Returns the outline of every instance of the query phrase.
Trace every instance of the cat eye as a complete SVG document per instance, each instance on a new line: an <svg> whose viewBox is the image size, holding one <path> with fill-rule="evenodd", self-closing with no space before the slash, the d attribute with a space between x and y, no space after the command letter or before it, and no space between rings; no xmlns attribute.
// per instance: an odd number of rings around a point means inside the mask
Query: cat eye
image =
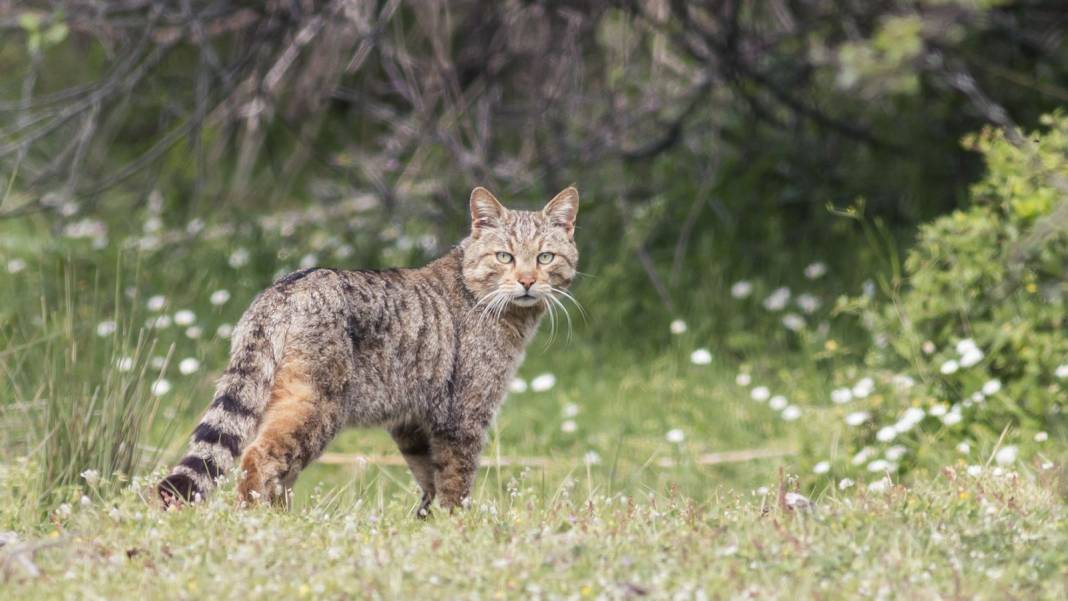
<svg viewBox="0 0 1068 601"><path fill-rule="evenodd" d="M514 257L509 253L501 251L496 253L496 257L498 261L505 264L510 263L514 260Z"/></svg>
<svg viewBox="0 0 1068 601"><path fill-rule="evenodd" d="M538 255L537 258L538 263L542 265L546 265L553 261L555 254L550 252L543 252Z"/></svg>

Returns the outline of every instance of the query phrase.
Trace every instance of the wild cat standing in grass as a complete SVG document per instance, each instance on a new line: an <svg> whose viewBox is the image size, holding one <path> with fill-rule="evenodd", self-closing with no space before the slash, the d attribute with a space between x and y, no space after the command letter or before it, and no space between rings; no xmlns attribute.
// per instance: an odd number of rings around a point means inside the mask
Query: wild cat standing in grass
<svg viewBox="0 0 1068 601"><path fill-rule="evenodd" d="M282 277L255 299L233 332L230 363L218 383L214 401L194 431L187 455L157 487L163 501L168 507L207 493L218 478L242 455L238 496L245 502L282 500L298 475L344 426L384 426L390 431L423 492L419 513L425 515L436 496L444 508L458 507L471 490L487 426L495 416L521 356L544 314L559 308L576 273L578 253L573 237L579 201L578 192L569 186L538 212L506 210L490 192L479 186L470 194L471 232L456 248L423 268L380 271L324 269L305 269Z"/></svg>

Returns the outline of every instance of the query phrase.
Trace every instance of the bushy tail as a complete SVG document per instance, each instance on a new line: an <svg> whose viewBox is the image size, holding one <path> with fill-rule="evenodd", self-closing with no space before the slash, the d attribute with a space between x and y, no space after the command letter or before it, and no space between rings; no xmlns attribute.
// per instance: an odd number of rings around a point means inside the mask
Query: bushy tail
<svg viewBox="0 0 1068 601"><path fill-rule="evenodd" d="M246 315L234 331L229 365L217 384L214 400L199 424L193 432L187 454L164 480L157 487L158 493L166 506L194 501L203 496L214 487L216 478L231 468L245 447L255 435L267 404L276 366L274 340L269 331L268 319L258 320L255 315Z"/></svg>

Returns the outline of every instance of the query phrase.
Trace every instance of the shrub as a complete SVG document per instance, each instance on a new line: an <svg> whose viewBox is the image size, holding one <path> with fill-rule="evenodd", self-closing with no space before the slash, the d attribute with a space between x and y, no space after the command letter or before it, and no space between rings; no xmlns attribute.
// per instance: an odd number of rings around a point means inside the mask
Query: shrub
<svg viewBox="0 0 1068 601"><path fill-rule="evenodd" d="M965 140L965 144L984 156L988 173L971 189L972 205L920 227L917 242L907 255L902 276L885 282L882 296L849 299L842 306L859 314L875 341L866 359L875 380L839 390L836 398L855 425L849 429L855 450L867 448L854 463L872 465L878 445L896 445L895 461L877 463L876 467L910 466L925 455L958 447L965 454L975 440L993 443L1009 427L1008 448L997 457L1005 465L1016 459L1017 441L1040 444L1063 428L1062 408L1068 394L1068 339L1065 335L1068 252L1068 117L1058 113L1042 118L1048 129L1012 140L1001 130L988 129Z"/></svg>

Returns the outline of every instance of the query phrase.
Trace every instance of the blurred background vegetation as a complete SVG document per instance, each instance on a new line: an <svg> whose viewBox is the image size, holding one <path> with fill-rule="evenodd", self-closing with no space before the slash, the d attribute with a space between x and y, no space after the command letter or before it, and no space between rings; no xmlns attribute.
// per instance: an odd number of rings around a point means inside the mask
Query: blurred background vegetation
<svg viewBox="0 0 1068 601"><path fill-rule="evenodd" d="M420 265L466 235L466 194L484 184L511 206L533 208L572 182L583 192L578 232L584 276L574 289L590 317L574 316L574 335L536 342L520 375L551 374L548 390L515 392L494 433L491 452L569 458L601 471L609 488L682 482L690 495L710 494L709 482L746 486L768 481L768 462L696 467L703 453L740 449L789 453L778 461L812 488L954 462L989 463L998 450L1041 466L1057 458L1068 365L1065 337L1066 120L1058 108L1068 103L1068 10L1050 0L489 1L30 1L0 0L0 370L4 463L25 456L40 465L39 497L82 485L88 468L117 483L174 455L225 361L227 331L254 294L283 272L306 266L372 267ZM344 434L335 450L392 453L384 435ZM383 470L377 480L409 486L404 472Z"/></svg>

